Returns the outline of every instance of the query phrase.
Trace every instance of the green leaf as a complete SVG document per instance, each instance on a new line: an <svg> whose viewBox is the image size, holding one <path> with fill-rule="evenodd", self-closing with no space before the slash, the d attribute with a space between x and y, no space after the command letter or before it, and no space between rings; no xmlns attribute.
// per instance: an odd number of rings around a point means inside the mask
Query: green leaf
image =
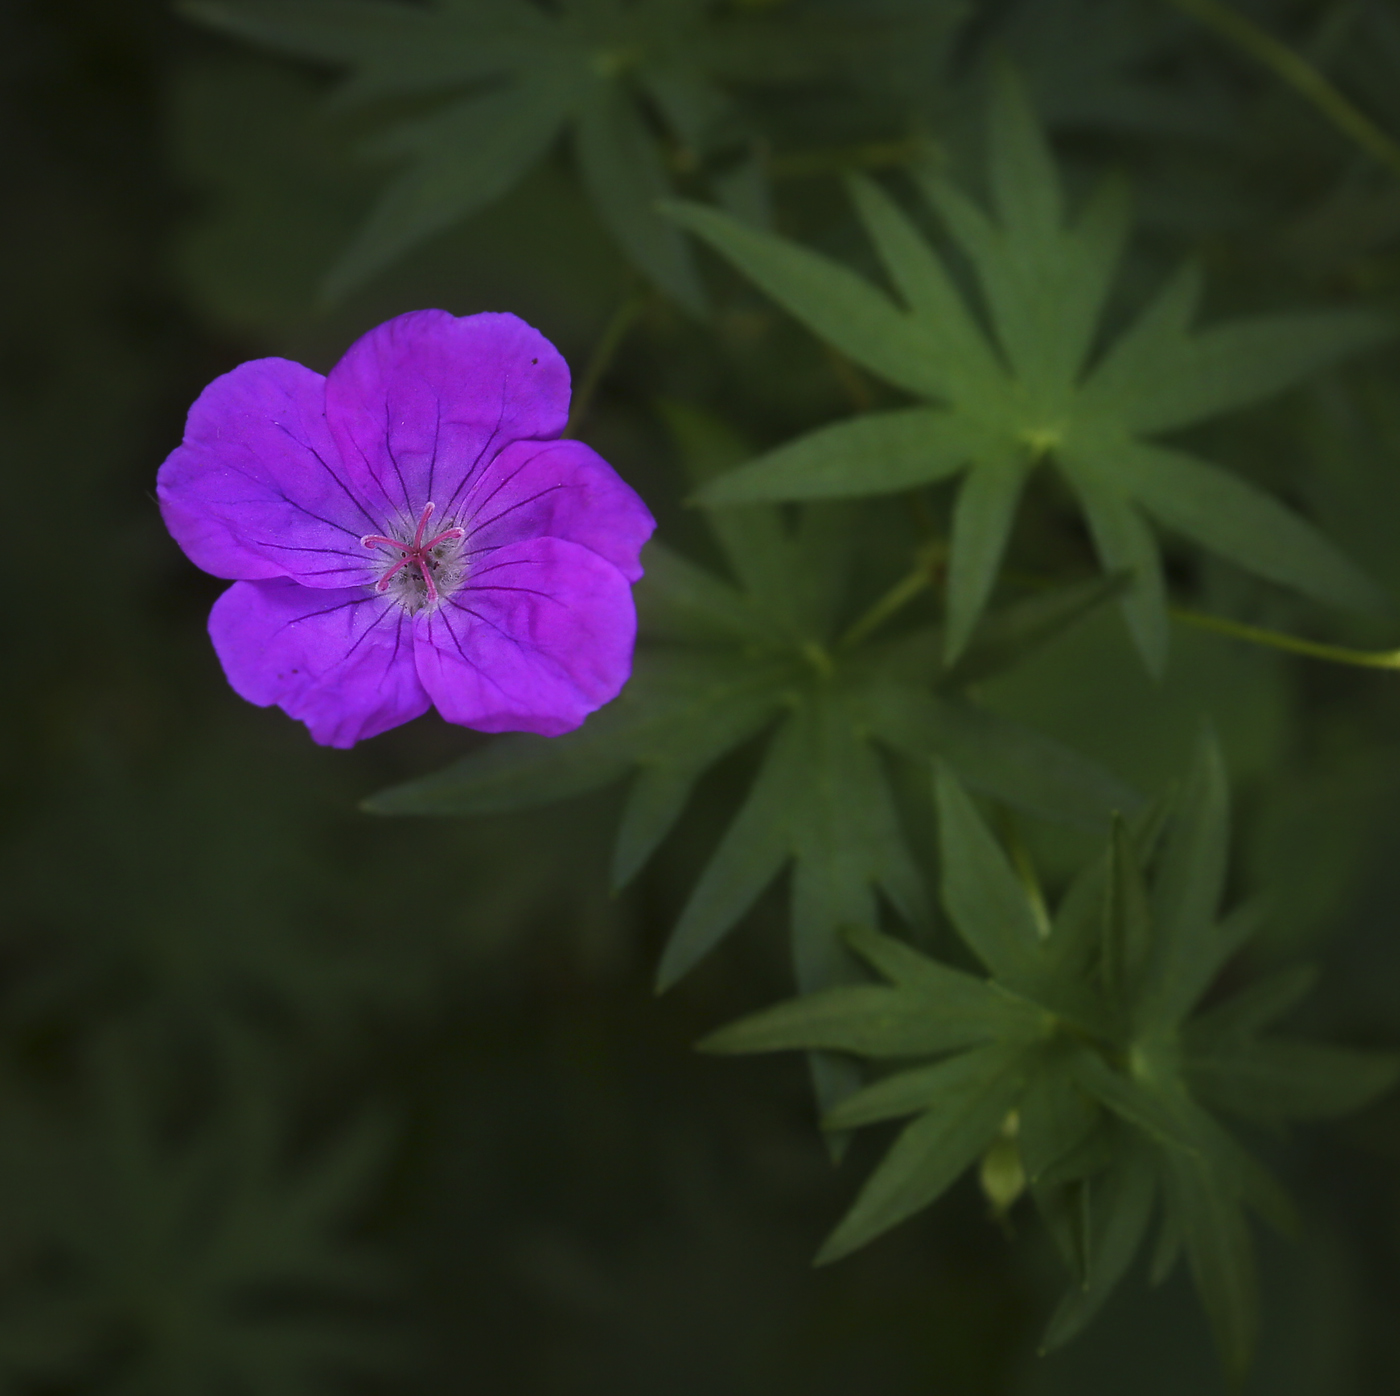
<svg viewBox="0 0 1400 1396"><path fill-rule="evenodd" d="M1103 1114L1095 1101L1082 1090L1074 1078L1065 1053L1051 1050L1044 1055L1020 1105L1017 1141L1027 1177L1032 1184L1038 1183L1046 1172L1079 1150L1103 1119Z"/></svg>
<svg viewBox="0 0 1400 1396"><path fill-rule="evenodd" d="M984 448L987 435L982 425L955 413L929 408L917 408L867 415L822 428L775 449L701 489L698 496L702 503L717 505L772 500L844 497L895 492L957 473Z"/></svg>
<svg viewBox="0 0 1400 1396"><path fill-rule="evenodd" d="M957 691L1011 668L1066 631L1123 591L1127 578L1120 574L1072 583L1032 595L1023 600L988 614L955 664L948 667L940 681L940 687ZM1138 802L1129 795L1130 804Z"/></svg>
<svg viewBox="0 0 1400 1396"><path fill-rule="evenodd" d="M1107 572L1127 574L1132 583L1121 604L1130 633L1150 673L1157 677L1165 670L1169 639L1169 613L1159 548L1147 520L1128 494L1091 467L1086 468L1071 451L1064 451L1061 460L1079 495L1099 562Z"/></svg>
<svg viewBox="0 0 1400 1396"><path fill-rule="evenodd" d="M553 28L533 5L512 0L490 0L469 6L418 7L375 0L178 0L177 11L192 20L291 55L351 69L334 102L341 106L391 95L440 90L458 92L473 82L522 71L552 35Z"/></svg>
<svg viewBox="0 0 1400 1396"><path fill-rule="evenodd" d="M1353 1112L1391 1090L1400 1074L1400 1057L1390 1053L1360 1051L1296 1041L1269 1039L1222 1044L1215 1051L1189 1051L1184 1064L1192 1090L1213 1109L1242 1118L1272 1123L1286 1120L1327 1118Z"/></svg>
<svg viewBox="0 0 1400 1396"><path fill-rule="evenodd" d="M1243 1040L1252 1036L1288 1013L1313 988L1317 975L1315 966L1301 965L1286 968L1247 988L1193 1018L1184 1027L1184 1040L1189 1048L1198 1047L1207 1050Z"/></svg>
<svg viewBox="0 0 1400 1396"><path fill-rule="evenodd" d="M1193 335L1188 332L1199 295L1199 276L1189 267L1172 280L1092 374L1084 387L1085 416L1118 422L1130 432L1151 434L1178 429L1265 399L1310 376L1334 361L1386 341L1395 332L1389 321L1375 314L1356 311L1262 316L1230 322Z"/></svg>
<svg viewBox="0 0 1400 1396"><path fill-rule="evenodd" d="M1146 887L1131 838L1122 819L1116 818L1114 824L1104 912L1100 970L1109 999L1121 1022L1126 1023L1152 939L1152 928Z"/></svg>
<svg viewBox="0 0 1400 1396"><path fill-rule="evenodd" d="M628 254L661 289L698 317L706 314L706 298L687 243L656 211L657 202L672 192L661 157L634 104L617 83L600 80L588 92L578 113L577 148L581 173L602 219Z"/></svg>
<svg viewBox="0 0 1400 1396"><path fill-rule="evenodd" d="M853 1095L826 1118L829 1127L840 1128L921 1108L926 1112L905 1128L863 1188L852 1208L824 1244L815 1262L827 1264L862 1246L936 1200L991 1145L1025 1086L1024 1050L988 1046L917 1072L905 1073Z"/></svg>
<svg viewBox="0 0 1400 1396"><path fill-rule="evenodd" d="M1075 1078L1083 1089L1122 1119L1170 1150L1199 1155L1201 1146L1190 1120L1183 1115L1183 1101L1173 1083L1170 1093L1112 1068L1096 1052L1084 1049L1073 1054L1072 1063Z"/></svg>
<svg viewBox="0 0 1400 1396"><path fill-rule="evenodd" d="M804 795L803 754L796 725L788 721L772 740L758 775L738 815L730 825L690 897L664 949L657 973L658 993L671 986L711 950L728 933L790 859L792 850L786 815Z"/></svg>
<svg viewBox="0 0 1400 1396"><path fill-rule="evenodd" d="M1174 1151L1165 1157L1173 1182L1168 1195L1196 1285L1213 1328L1226 1370L1236 1382L1243 1377L1252 1353L1257 1325L1257 1287L1251 1241L1243 1211L1227 1187L1201 1157Z"/></svg>
<svg viewBox="0 0 1400 1396"><path fill-rule="evenodd" d="M1155 446L1127 445L1093 456L1105 474L1110 472L1161 522L1255 574L1331 604L1354 609L1375 609L1379 595L1374 585L1315 528L1254 486L1187 454Z"/></svg>
<svg viewBox="0 0 1400 1396"><path fill-rule="evenodd" d="M956 657L977 624L998 573L1024 475L1041 461L1053 458L1078 496L1104 568L1133 578L1122 604L1131 634L1152 673L1162 671L1167 649L1166 585L1148 515L1246 569L1326 602L1349 607L1373 607L1377 592L1313 527L1245 481L1139 438L1258 400L1338 358L1376 344L1391 332L1387 321L1353 312L1271 317L1190 332L1199 290L1194 273L1181 275L1164 289L1086 377L1084 372L1124 241L1128 211L1121 183L1104 185L1075 220L1067 220L1051 155L1019 84L1004 70L992 82L988 163L995 218L928 166L915 171L927 197L973 266L1000 353L992 349L943 261L894 202L869 179L850 180L851 197L908 312L871 284L830 259L696 205L672 205L671 215L700 235L815 333L886 381L939 406L921 418L917 409L819 429L706 486L702 499L734 501L879 493L942 480L970 466L954 514L947 649ZM921 420L936 424L925 444L916 429Z"/></svg>
<svg viewBox="0 0 1400 1396"><path fill-rule="evenodd" d="M898 206L871 179L853 176L847 184L860 217L892 280L912 313L938 346L937 355L945 385L944 396L959 398L1000 374L996 355L938 257Z"/></svg>
<svg viewBox="0 0 1400 1396"><path fill-rule="evenodd" d="M570 93L558 82L530 81L462 101L425 120L399 126L368 149L367 153L413 161L408 168L388 185L366 223L327 276L323 289L328 299L340 299L420 243L473 214L505 194L554 142L567 117Z"/></svg>
<svg viewBox="0 0 1400 1396"><path fill-rule="evenodd" d="M959 489L953 515L947 598L948 615L944 659L951 666L964 650L990 596L998 575L1029 466L1013 458L1000 460L981 459L966 475Z"/></svg>
<svg viewBox="0 0 1400 1396"><path fill-rule="evenodd" d="M1007 858L955 777L941 762L935 770L935 794L939 823L939 845L943 876L943 903L962 938L997 979L1014 988L1039 987L1042 968L1041 948L1035 919L1026 892Z"/></svg>
<svg viewBox="0 0 1400 1396"><path fill-rule="evenodd" d="M431 235L471 215L501 195L543 157L562 128L572 124L579 171L600 217L629 258L667 294L698 316L705 312L703 289L686 239L656 213L656 201L672 192L663 159L639 105L654 100L677 135L691 146L728 108L728 99L700 68L715 52L698 11L682 17L667 3L550 11L524 0L426 6L346 0L187 0L183 13L241 38L347 70L331 107L372 104L373 114L401 112L407 98L424 116L393 124L367 147L374 152L407 158L411 164L390 184L369 222L327 280L328 294L342 295Z"/></svg>
<svg viewBox="0 0 1400 1396"><path fill-rule="evenodd" d="M184 18L293 55L338 64L351 64L367 53L386 46L399 47L420 37L432 24L428 15L406 7L386 4L381 0L177 0L176 11Z"/></svg>
<svg viewBox="0 0 1400 1396"><path fill-rule="evenodd" d="M663 206L667 215L724 254L760 287L822 337L874 373L914 392L941 397L942 385L938 349L926 330L867 282L838 263L702 205L674 202Z"/></svg>
<svg viewBox="0 0 1400 1396"><path fill-rule="evenodd" d="M1155 932L1142 992L1132 1019L1138 1035L1150 1037L1178 1024L1192 1008L1220 967L1220 951L1224 939L1216 920L1227 868L1229 825L1228 792L1221 753L1212 735L1202 734L1187 780L1175 805L1152 888L1151 905Z"/></svg>
<svg viewBox="0 0 1400 1396"><path fill-rule="evenodd" d="M949 696L935 697L906 685L874 685L864 693L864 715L873 733L892 748L916 759L941 755L967 785L1034 815L1091 828L1102 827L1112 809L1136 809L1142 798L1092 760L993 711Z"/></svg>
<svg viewBox="0 0 1400 1396"><path fill-rule="evenodd" d="M708 1036L698 1044L702 1050L729 1053L801 1049L836 1050L873 1058L933 1055L996 1040L1032 1041L1044 1032L1045 1016L1030 1004L999 991L985 981L939 964L891 937L866 929L849 935L852 945L895 980L895 987L856 985L818 991L748 1016Z"/></svg>
<svg viewBox="0 0 1400 1396"><path fill-rule="evenodd" d="M590 718L579 731L552 739L519 734L500 738L439 772L385 791L365 801L365 809L382 814L476 815L535 806L593 790L620 778L638 761L683 762L701 771L768 722L782 698L773 692L774 669L743 662L728 654L699 656L668 652L638 655L633 678L621 698Z"/></svg>
<svg viewBox="0 0 1400 1396"><path fill-rule="evenodd" d="M1157 1192L1156 1173L1145 1145L1135 1144L1127 1148L1111 1167L1087 1182L1090 1221L1085 1282L1066 1295L1053 1316L1042 1341L1042 1352L1053 1351L1077 1335L1093 1318L1123 1278L1139 1250L1150 1220Z"/></svg>

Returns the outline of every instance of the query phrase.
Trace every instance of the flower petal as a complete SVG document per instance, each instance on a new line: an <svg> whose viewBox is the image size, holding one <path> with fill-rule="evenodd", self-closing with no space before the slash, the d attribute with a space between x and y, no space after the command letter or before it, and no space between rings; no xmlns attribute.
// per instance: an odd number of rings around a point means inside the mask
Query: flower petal
<svg viewBox="0 0 1400 1396"><path fill-rule="evenodd" d="M405 313L371 331L355 343L327 377L327 418L345 460L354 460L378 482L385 498L406 523L417 518L426 502L435 502L439 519L447 516L478 470L513 441L557 436L566 424L569 399L569 370L556 349L537 331L508 313L485 313L459 318L438 309Z"/></svg>
<svg viewBox="0 0 1400 1396"><path fill-rule="evenodd" d="M486 732L526 731L554 737L579 726L587 715L617 695L630 674L636 621L629 583L618 569L581 544L553 538L536 538L508 544L490 555L461 590L435 610L420 612L416 620L416 659L422 682L444 719Z"/></svg>
<svg viewBox="0 0 1400 1396"><path fill-rule="evenodd" d="M631 582L643 575L637 554L655 528L655 521L639 497L595 451L579 441L519 442L507 447L475 476L456 514L467 529L469 553L481 556L519 539L546 535L582 544L612 563Z"/></svg>
<svg viewBox="0 0 1400 1396"><path fill-rule="evenodd" d="M413 663L413 638L408 613L391 600L358 587L334 591L309 589L287 579L236 583L218 599L210 615L209 633L229 681L237 694L260 706L276 705L307 725L316 742L344 748L422 715L431 704Z"/></svg>
<svg viewBox="0 0 1400 1396"><path fill-rule="evenodd" d="M324 378L298 364L273 358L246 363L210 383L190 410L183 444L165 460L158 475L157 492L166 526L193 562L213 575L246 580L288 576L309 587L341 587L371 581L368 555L358 542L363 534L380 531L342 465L324 418Z"/></svg>

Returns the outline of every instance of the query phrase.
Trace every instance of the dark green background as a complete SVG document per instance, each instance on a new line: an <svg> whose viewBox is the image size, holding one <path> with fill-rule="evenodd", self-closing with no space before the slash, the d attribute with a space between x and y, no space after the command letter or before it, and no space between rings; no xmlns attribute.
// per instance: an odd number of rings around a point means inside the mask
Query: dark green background
<svg viewBox="0 0 1400 1396"><path fill-rule="evenodd" d="M319 749L279 711L248 707L225 686L202 627L220 583L195 571L163 531L150 490L203 383L245 359L276 352L325 370L364 329L408 308L514 309L557 342L578 373L632 280L557 157L486 214L331 311L318 309L314 288L375 189L335 122L313 117L323 78L189 29L146 0L14 0L3 9L4 348L0 380L5 660L0 940L0 1391L258 1392L317 1390L301 1359L335 1391L733 1394L1198 1393L1220 1386L1205 1325L1181 1273L1157 1293L1135 1278L1083 1339L1042 1362L1033 1347L1063 1279L1029 1209L997 1226L970 1180L916 1221L825 1271L807 1263L878 1151L874 1139L833 1170L820 1144L798 1059L711 1060L689 1048L710 1027L789 993L776 892L738 939L662 1000L649 988L659 944L749 767L743 752L717 773L653 869L622 898L606 891L612 796L486 822L385 821L356 812L362 796L440 765L479 739L431 716L346 753ZM987 695L1155 791L1181 766L1202 712L1221 730L1238 787L1237 890L1267 889L1276 915L1244 971L1302 954L1325 971L1300 1025L1344 1043L1393 1045L1400 1036L1400 677L1311 667L1182 630L1165 684L1143 678L1113 615L1100 615ZM1012 49L1070 159L1132 172L1146 231L1124 298L1185 250L1206 258L1216 310L1304 303L1337 291L1396 306L1400 193L1294 97L1161 5L1033 2L979 6L949 66L928 65L927 111L955 151L974 113L969 74L987 44ZM1304 1204L1299 1243L1263 1240L1266 1321L1251 1391L1329 1396L1400 1389L1400 1100L1263 1147ZM850 408L840 374L807 336L730 287L712 330L654 301L618 356L583 433L645 494L679 548L705 548L653 403L664 395L711 407L763 445ZM1210 433L1212 452L1302 501L1396 595L1400 595L1400 422L1393 351ZM1400 131L1400 52L1379 41L1398 8L1383 3L1253 5L1260 20L1314 53L1375 116ZM889 81L805 93L785 114L797 151L882 135ZM818 169L779 186L793 232L861 257L836 181ZM1225 610L1235 580L1206 571L1186 582ZM1068 852L1055 831L1032 831L1054 876ZM1336 638L1393 644L1396 625L1345 635Z"/></svg>

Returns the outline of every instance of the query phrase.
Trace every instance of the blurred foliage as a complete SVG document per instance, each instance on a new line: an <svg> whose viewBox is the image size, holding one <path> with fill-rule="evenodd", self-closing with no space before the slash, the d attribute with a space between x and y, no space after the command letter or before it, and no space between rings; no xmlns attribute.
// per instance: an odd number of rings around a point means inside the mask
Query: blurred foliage
<svg viewBox="0 0 1400 1396"><path fill-rule="evenodd" d="M1297 1201L1298 1239L1261 1238L1259 1341L1245 1389L1277 1396L1381 1396L1400 1380L1400 1100L1283 1135L1308 1080L1339 1110L1346 1055L1299 1058L1292 1039L1246 1033L1320 967L1292 1022L1339 1054L1395 1045L1400 1014L1398 703L1392 675L1311 664L1177 625L1161 678L1148 677L1117 609L1162 653L1165 614L1188 609L1371 649L1395 644L1400 463L1395 351L1376 330L1400 309L1400 199L1393 174L1255 56L1163 0L733 0L709 5L359 2L20 0L0 12L8 215L0 420L11 511L3 823L0 1364L7 1392L454 1391L917 1393L1206 1392L1225 1388L1187 1268L1238 1353L1249 1315L1241 1205L1261 1183L1199 1161L1259 1156ZM241 359L279 353L325 369L364 328L421 305L517 311L549 335L596 390L578 428L649 499L663 527L640 597L648 630L635 690L564 743L487 742L428 718L347 754L313 749L295 726L230 695L201 632L216 591L166 539L147 491L195 393ZM891 996L837 934L850 922L880 972L1003 977L967 908L1082 920L1083 993L1137 1004L1106 946L1171 944L1170 848L1221 777L1191 777L1155 835L1205 718L1217 731L1234 804L1232 854L1216 819L1210 885L1263 915L1182 1001L1181 1116L1134 1112L1109 1026L1071 1099L1118 1152L1085 1151L1060 1179L1034 1153L1035 1107L991 1090L957 1146L902 1194L909 1219L830 1267L807 1266L825 1230L908 1154L869 1101L998 1047L789 1036L820 1055L845 1161L833 1169L800 1060L699 1057L694 1041L824 981L826 995ZM1115 550L1047 451L966 563L967 502L927 470L882 499L719 505L734 465L955 402L902 354L930 286L999 373L1031 291L1056 311L1027 340L1061 378L1105 374L1176 285L1178 326L1137 384L1150 395L1185 373L1228 415L1138 422L1154 451L1215 461L1241 509L1146 507L1167 529ZM1235 7L1399 139L1400 14L1392 0L1236 0ZM1361 614L1317 604L1318 533L1380 586L1390 611ZM1118 262L1080 251L1095 194L1127 172L1138 220ZM705 249L706 239L821 269L814 308ZM1033 257L1014 295L997 284L1026 218L1040 219L1032 247L1081 264L1072 299ZM1173 1247L1133 1261L1155 1197L1189 1260L1151 1290ZM356 807L377 800L437 800L457 818L384 819ZM729 708L695 706L695 685L763 671ZM1219 541L1270 516L1274 563ZM1124 809L1108 917L1099 899L1111 807ZM1025 89L988 128L987 98L1009 61ZM1100 1302L1104 1316L1062 1351L1036 1355L1047 1323L1058 1337ZM1202 330L1172 272L1185 262L1202 267ZM898 741L867 712L874 695L906 706ZM875 350L851 305L897 326ZM927 767L936 752L950 767L938 818ZM680 195L699 241L652 205ZM1150 546L1161 552L1159 597L1141 588ZM1208 1111L1246 1110L1236 1145ZM1066 1266L1089 1279L1057 1316ZM880 816L847 800L851 772Z"/></svg>

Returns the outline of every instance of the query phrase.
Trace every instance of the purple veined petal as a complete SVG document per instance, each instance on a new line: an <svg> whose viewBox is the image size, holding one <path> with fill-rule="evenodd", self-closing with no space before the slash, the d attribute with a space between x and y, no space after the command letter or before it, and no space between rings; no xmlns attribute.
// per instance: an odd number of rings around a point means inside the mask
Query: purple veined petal
<svg viewBox="0 0 1400 1396"><path fill-rule="evenodd" d="M431 703L416 671L410 615L393 601L362 588L317 591L280 579L238 582L217 600L210 615L209 633L230 684L239 695L258 706L276 705L307 725L315 742L345 748L426 713Z"/></svg>
<svg viewBox="0 0 1400 1396"><path fill-rule="evenodd" d="M636 621L630 586L621 572L593 551L577 543L548 537L516 541L490 554L471 573L465 585L439 608L418 613L415 624L417 669L434 704L446 720L488 732L527 731L553 737L578 727L587 715L616 696L630 675Z"/></svg>
<svg viewBox="0 0 1400 1396"><path fill-rule="evenodd" d="M243 580L291 577L306 587L333 588L363 584L371 580L370 557L359 538L382 527L341 459L325 420L325 379L307 368L287 360L272 358L246 363L210 383L189 412L183 444L166 459L158 474L157 493L165 525L195 565L217 576Z"/></svg>
<svg viewBox="0 0 1400 1396"><path fill-rule="evenodd" d="M642 576L638 553L655 528L655 521L640 498L597 453L581 442L572 441L518 442L506 448L476 476L458 508L458 517L467 530L467 550L485 560L494 550L526 537L546 536L560 538L584 545L614 565L630 583Z"/></svg>
<svg viewBox="0 0 1400 1396"><path fill-rule="evenodd" d="M568 367L552 344L518 317L507 313L485 313L459 318L438 309L403 314L362 336L331 371L327 381L327 418L342 455L373 476L403 522L416 519L427 502L435 503L439 518L450 515L477 472L514 440L556 437L566 424L570 392Z"/></svg>

